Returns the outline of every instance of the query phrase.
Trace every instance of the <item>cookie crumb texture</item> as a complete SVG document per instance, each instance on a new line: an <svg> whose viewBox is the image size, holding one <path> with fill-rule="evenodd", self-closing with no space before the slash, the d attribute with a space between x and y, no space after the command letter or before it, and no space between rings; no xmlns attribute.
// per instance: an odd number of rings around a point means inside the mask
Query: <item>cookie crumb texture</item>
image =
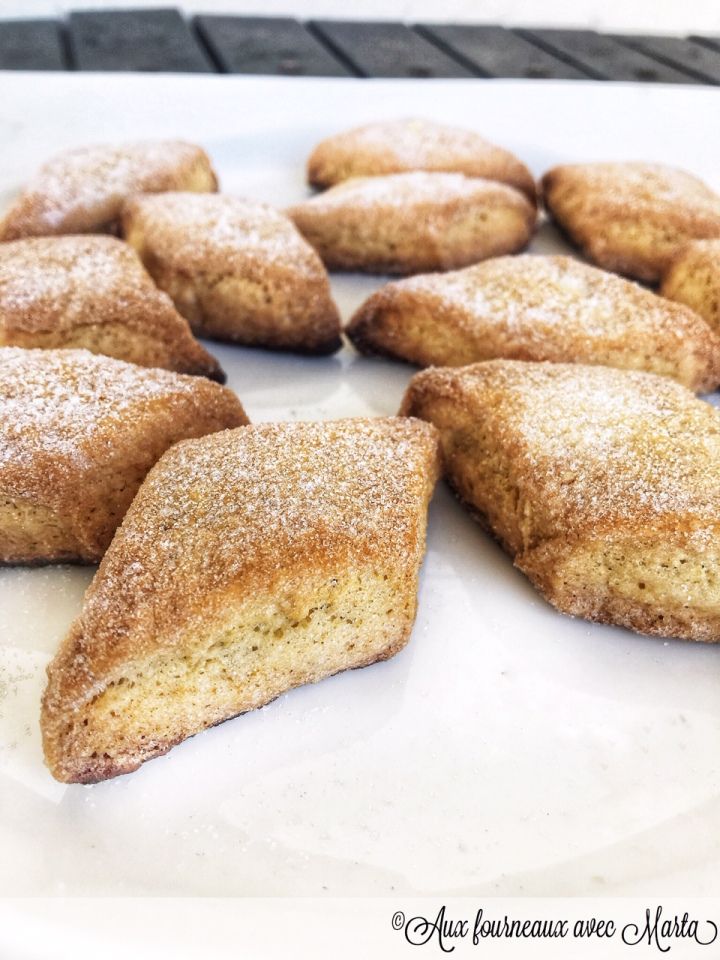
<svg viewBox="0 0 720 960"><path fill-rule="evenodd" d="M81 350L30 350L0 347L0 563L99 562L146 474L164 452L177 441L248 423L242 407L232 392L205 379L145 368Z"/></svg>
<svg viewBox="0 0 720 960"><path fill-rule="evenodd" d="M292 687L391 657L406 644L416 614L418 572L424 551L427 507L438 469L436 430L419 420L387 419L268 424L248 427L177 445L157 464L142 487L86 595L84 608L51 665L41 721L47 762L57 780L90 783L130 771L201 730L266 703Z"/></svg>
<svg viewBox="0 0 720 960"><path fill-rule="evenodd" d="M288 214L330 270L355 270L373 273L405 274L457 268L491 257L520 250L529 243L536 220L536 209L526 196L513 188L497 182L450 173L413 172L351 179L288 209Z"/></svg>
<svg viewBox="0 0 720 960"><path fill-rule="evenodd" d="M564 613L623 626L647 634L713 642L720 640L720 413L671 380L653 375L593 366L495 361L464 367L426 370L414 376L403 403L403 413L427 419L439 428L446 473L452 486L551 604Z"/></svg>
<svg viewBox="0 0 720 960"><path fill-rule="evenodd" d="M12 240L30 236L87 233L116 233L122 205L127 198L137 193L151 193L175 190L207 192L217 190L218 183L208 155L198 146L180 141L141 141L123 144L87 146L62 152L44 164L0 222L0 240Z"/></svg>

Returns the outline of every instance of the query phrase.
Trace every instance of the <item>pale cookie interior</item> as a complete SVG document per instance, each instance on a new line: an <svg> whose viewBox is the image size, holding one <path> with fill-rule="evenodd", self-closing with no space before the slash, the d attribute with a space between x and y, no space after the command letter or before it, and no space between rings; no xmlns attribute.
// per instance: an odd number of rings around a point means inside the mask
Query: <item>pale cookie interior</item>
<svg viewBox="0 0 720 960"><path fill-rule="evenodd" d="M73 753L72 768L81 777L90 768L96 778L105 763L114 773L132 770L145 760L162 753L180 741L227 718L260 707L290 688L390 657L405 645L415 613L415 597L410 576L390 567L339 569L333 578L322 575L304 580L298 593L291 582L278 584L274 592L262 594L245 603L228 598L222 613L210 623L194 625L177 639L177 648L132 665L117 674L64 732L65 748Z"/></svg>
<svg viewBox="0 0 720 960"><path fill-rule="evenodd" d="M42 724L47 762L58 780L89 782L127 772L202 729L267 702L286 689L393 655L407 642L415 615L419 568L424 551L427 506L437 475L437 441L433 427L403 418L358 419L311 423L273 423L227 431L172 447L147 476L86 595L83 610L49 669Z"/></svg>

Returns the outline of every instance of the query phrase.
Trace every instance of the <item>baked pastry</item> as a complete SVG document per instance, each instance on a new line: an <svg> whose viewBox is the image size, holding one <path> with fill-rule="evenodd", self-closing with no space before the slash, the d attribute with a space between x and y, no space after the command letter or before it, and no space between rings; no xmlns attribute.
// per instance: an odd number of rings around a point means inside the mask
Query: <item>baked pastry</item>
<svg viewBox="0 0 720 960"><path fill-rule="evenodd" d="M453 173L412 172L347 180L308 200L290 207L287 212L302 233L316 249L329 269L403 274L460 267L495 255L517 251L529 242L536 219L536 209L522 193L503 184Z"/></svg>
<svg viewBox="0 0 720 960"><path fill-rule="evenodd" d="M593 163L557 166L542 177L542 191L546 207L559 226L587 257L603 267L650 282L657 281L680 246L694 238L720 237L720 197L698 178L682 170L659 164L627 162L623 163Z"/></svg>
<svg viewBox="0 0 720 960"><path fill-rule="evenodd" d="M691 308L705 320L716 333L720 334L720 239L712 240L692 241L681 249L671 261L663 276L660 293L671 300L684 304Z"/></svg>
<svg viewBox="0 0 720 960"><path fill-rule="evenodd" d="M492 259L456 272L422 275L390 283L370 297L354 315L346 331L360 352L399 358L419 365L457 366L495 358L587 363L646 370L673 377L695 391L710 391L720 385L720 339L694 311L666 300L632 282L564 256L519 255Z"/></svg>
<svg viewBox="0 0 720 960"><path fill-rule="evenodd" d="M0 347L0 559L1 563L97 562L103 554L147 472L168 448L177 441L248 423L241 405L231 391L207 380L139 366L80 350L34 350Z"/></svg>
<svg viewBox="0 0 720 960"><path fill-rule="evenodd" d="M126 198L140 192L150 193L174 190L207 192L217 190L217 179L207 155L199 146L179 141L143 141L114 145L96 145L69 150L57 155L45 164L0 221L0 240L12 240L30 236L106 232L116 232L121 208Z"/></svg>
<svg viewBox="0 0 720 960"><path fill-rule="evenodd" d="M716 575L720 554L720 412L671 380L651 374L602 367L495 360L462 368L435 368L415 375L403 402L403 413L429 420L439 428L446 473L452 486L496 537L544 597L560 611L591 620L621 625L646 634L715 642L720 640L720 583Z"/></svg>
<svg viewBox="0 0 720 960"><path fill-rule="evenodd" d="M83 609L50 666L41 722L47 763L57 780L89 783L131 771L191 735L238 714L262 706L290 688L393 656L407 643L415 616L418 573L424 551L426 511L437 473L436 430L418 421L391 418L263 424L177 445L161 459L142 486L85 597Z"/></svg>
<svg viewBox="0 0 720 960"><path fill-rule="evenodd" d="M311 153L307 166L308 181L313 186L325 189L351 177L381 175L413 171L453 172L503 182L521 191L535 201L535 181L527 167L512 153L491 143L474 131L423 119L409 118L372 123L341 132L320 142Z"/></svg>
<svg viewBox="0 0 720 960"><path fill-rule="evenodd" d="M211 338L249 345L311 353L332 353L341 346L339 315L331 297L328 276L316 253L285 216L268 205L228 195L194 195L179 193L137 197L126 205L122 221L124 236L137 250L156 283L171 296L179 311L186 316L195 332Z"/></svg>
<svg viewBox="0 0 720 960"><path fill-rule="evenodd" d="M161 367L183 373L204 375L223 383L224 375L218 363L193 337L187 322L175 309L170 299L155 286L133 249L116 238L99 236L62 236L24 239L0 245L0 345L49 348L78 347L149 367Z"/></svg>

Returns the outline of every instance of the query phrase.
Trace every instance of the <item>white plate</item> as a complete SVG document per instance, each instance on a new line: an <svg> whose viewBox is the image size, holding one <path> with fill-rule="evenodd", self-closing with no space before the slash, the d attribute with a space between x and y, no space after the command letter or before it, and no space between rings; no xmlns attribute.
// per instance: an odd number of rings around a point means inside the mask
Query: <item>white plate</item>
<svg viewBox="0 0 720 960"><path fill-rule="evenodd" d="M710 894L720 865L720 649L687 643L665 642L561 617L544 602L440 485L432 507L418 619L409 647L394 660L292 692L266 708L203 733L128 777L90 787L56 785L42 766L38 735L38 709L45 665L76 612L92 572L80 569L4 570L0 584L0 894L222 895L583 894ZM538 173L557 161L604 158L663 160L689 168L720 188L720 91L697 88L539 82L364 82L235 78L0 74L0 187L3 203L37 164L58 149L97 140L179 135L202 143L214 157L225 190L284 204L304 195L303 161L314 142L335 130L370 118L417 114L463 123L516 150ZM253 420L394 414L411 370L400 365L357 358L349 349L331 359L307 359L213 346ZM338 275L332 285L345 316L382 280ZM545 226L533 246L537 251L561 248L555 233Z"/></svg>

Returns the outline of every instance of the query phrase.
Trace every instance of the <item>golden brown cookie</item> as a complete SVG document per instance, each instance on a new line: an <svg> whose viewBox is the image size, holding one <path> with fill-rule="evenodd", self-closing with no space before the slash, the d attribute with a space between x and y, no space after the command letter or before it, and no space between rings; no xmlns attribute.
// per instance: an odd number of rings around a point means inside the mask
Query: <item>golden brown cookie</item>
<svg viewBox="0 0 720 960"><path fill-rule="evenodd" d="M659 164L627 162L623 163L593 163L558 166L546 173L542 180L542 192L547 209L560 227L587 257L603 267L647 281L657 281L680 246L694 238L720 237L720 197L698 178L682 170Z"/></svg>
<svg viewBox="0 0 720 960"><path fill-rule="evenodd" d="M0 347L0 563L98 562L149 469L169 447L180 440L248 423L241 405L232 392L206 379L146 368L80 350L34 350Z"/></svg>
<svg viewBox="0 0 720 960"><path fill-rule="evenodd" d="M711 391L720 384L720 339L694 311L670 302L632 282L564 256L519 255L492 259L456 272L422 275L390 283L369 298L352 318L346 332L360 352L403 359L420 366L458 366L494 358L598 364L654 372L673 377L695 391Z"/></svg>
<svg viewBox="0 0 720 960"><path fill-rule="evenodd" d="M645 634L717 642L720 636L720 413L675 382L656 375L602 367L495 360L465 367L429 369L414 376L403 403L403 413L430 421L439 428L446 474L452 486L496 537L545 598L562 612L592 620L622 625Z"/></svg>
<svg viewBox="0 0 720 960"><path fill-rule="evenodd" d="M497 182L450 173L412 172L352 179L341 183L325 192L290 208L288 213L303 234L316 249L329 269L404 274L461 267L495 255L517 251L529 242L536 219L536 209L521 192Z"/></svg>
<svg viewBox="0 0 720 960"><path fill-rule="evenodd" d="M204 192L217 190L217 179L207 154L198 146L180 141L163 141L144 141L112 145L96 145L69 150L55 156L43 166L0 221L0 240L12 240L30 236L107 232L115 232L123 202L133 194L179 190Z"/></svg>
<svg viewBox="0 0 720 960"><path fill-rule="evenodd" d="M258 425L177 445L163 457L146 479L85 597L84 607L50 666L41 722L46 759L55 778L69 782L92 782L129 772L197 732L267 703L290 688L394 656L407 643L415 616L419 568L424 552L427 505L437 476L437 432L419 421L391 418Z"/></svg>
<svg viewBox="0 0 720 960"><path fill-rule="evenodd" d="M340 347L340 319L331 297L328 277L319 257L285 215L267 205L229 195L194 195L179 193L139 196L127 204L122 221L124 237L134 246L157 284L170 295L179 311L187 317L196 333L219 340L306 353L332 353Z"/></svg>
<svg viewBox="0 0 720 960"><path fill-rule="evenodd" d="M690 307L705 320L716 333L720 335L720 239L691 242L681 249L671 261L663 276L660 292L664 297Z"/></svg>
<svg viewBox="0 0 720 960"><path fill-rule="evenodd" d="M473 131L425 119L409 118L372 123L336 134L320 142L310 155L307 166L308 182L315 187L326 188L349 178L415 171L453 172L502 182L522 191L534 202L535 196L535 181L528 168L512 153L491 143Z"/></svg>
<svg viewBox="0 0 720 960"><path fill-rule="evenodd" d="M0 245L0 346L17 346L29 348L80 348L150 367L160 367L182 373L204 375L224 383L224 375L217 361L195 340L185 319L178 314L169 298L155 286L132 248L113 237L89 236L62 236L24 239Z"/></svg>

